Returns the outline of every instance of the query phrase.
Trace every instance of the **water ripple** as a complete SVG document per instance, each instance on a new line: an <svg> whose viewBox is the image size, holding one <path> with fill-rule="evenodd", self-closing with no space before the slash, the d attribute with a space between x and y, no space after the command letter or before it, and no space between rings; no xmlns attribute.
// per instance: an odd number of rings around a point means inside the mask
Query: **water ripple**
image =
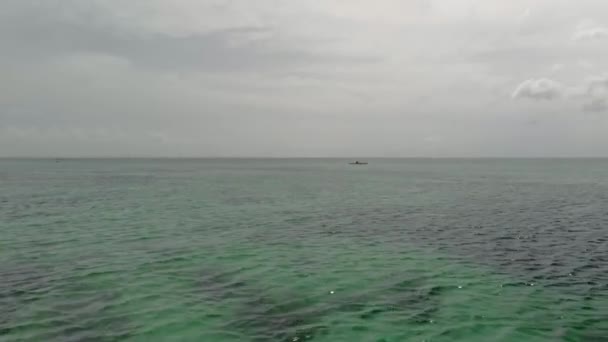
<svg viewBox="0 0 608 342"><path fill-rule="evenodd" d="M155 341L424 341L603 341L608 334L608 219L603 206L608 198L608 161L379 161L356 170L331 160L313 161L71 161L67 163L0 160L2 171L0 265L0 341Z"/></svg>

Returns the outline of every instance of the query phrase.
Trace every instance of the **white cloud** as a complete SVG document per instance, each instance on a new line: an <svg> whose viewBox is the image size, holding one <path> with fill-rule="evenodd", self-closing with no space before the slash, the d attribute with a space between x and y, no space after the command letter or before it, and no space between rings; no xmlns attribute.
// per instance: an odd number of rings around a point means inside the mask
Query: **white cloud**
<svg viewBox="0 0 608 342"><path fill-rule="evenodd" d="M602 39L608 37L608 28L589 21L587 21L582 23L578 26L576 31L573 37L575 41L576 40L584 41L585 40L593 40Z"/></svg>
<svg viewBox="0 0 608 342"><path fill-rule="evenodd" d="M527 98L537 100L551 100L562 96L566 89L561 83L545 78L539 79L530 79L523 82L515 88L512 94L512 98Z"/></svg>
<svg viewBox="0 0 608 342"><path fill-rule="evenodd" d="M608 28L599 27L597 28L589 29L587 30L578 32L575 36L576 41L577 40L584 40L599 39L603 38L608 37Z"/></svg>
<svg viewBox="0 0 608 342"><path fill-rule="evenodd" d="M551 72L555 73L559 72L565 68L566 66L564 64L558 63L556 63L551 66Z"/></svg>
<svg viewBox="0 0 608 342"><path fill-rule="evenodd" d="M595 66L590 61L586 60L582 59L584 60L579 60L576 64L579 68L586 69L591 69Z"/></svg>

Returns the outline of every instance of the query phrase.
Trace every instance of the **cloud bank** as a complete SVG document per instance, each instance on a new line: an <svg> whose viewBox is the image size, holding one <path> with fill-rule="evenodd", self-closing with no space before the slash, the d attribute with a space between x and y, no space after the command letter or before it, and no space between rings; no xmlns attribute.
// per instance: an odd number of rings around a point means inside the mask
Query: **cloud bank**
<svg viewBox="0 0 608 342"><path fill-rule="evenodd" d="M608 70L608 46L603 39L608 21L608 2L599 1L511 0L406 1L380 0L373 3L336 0L279 2L272 0L247 1L185 0L171 1L73 0L3 0L0 7L0 156L396 156L505 156L606 154L608 124L601 115L583 115L588 112L604 113L606 105L605 83L601 80Z"/></svg>

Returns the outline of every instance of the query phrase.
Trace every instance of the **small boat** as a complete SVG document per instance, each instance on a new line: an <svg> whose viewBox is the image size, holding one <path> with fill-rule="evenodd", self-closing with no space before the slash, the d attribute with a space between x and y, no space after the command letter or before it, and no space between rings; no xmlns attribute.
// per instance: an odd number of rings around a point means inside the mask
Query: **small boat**
<svg viewBox="0 0 608 342"><path fill-rule="evenodd" d="M365 162L355 161L353 162L348 163L351 165L366 165L369 163Z"/></svg>

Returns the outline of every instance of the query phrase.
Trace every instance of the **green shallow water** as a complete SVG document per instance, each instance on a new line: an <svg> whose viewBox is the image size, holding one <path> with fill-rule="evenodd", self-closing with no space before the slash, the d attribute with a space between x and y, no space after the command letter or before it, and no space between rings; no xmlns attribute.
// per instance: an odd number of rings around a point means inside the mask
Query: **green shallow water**
<svg viewBox="0 0 608 342"><path fill-rule="evenodd" d="M369 166L350 166L343 160L62 160L0 160L0 341L520 341L608 341L608 160L372 160Z"/></svg>

